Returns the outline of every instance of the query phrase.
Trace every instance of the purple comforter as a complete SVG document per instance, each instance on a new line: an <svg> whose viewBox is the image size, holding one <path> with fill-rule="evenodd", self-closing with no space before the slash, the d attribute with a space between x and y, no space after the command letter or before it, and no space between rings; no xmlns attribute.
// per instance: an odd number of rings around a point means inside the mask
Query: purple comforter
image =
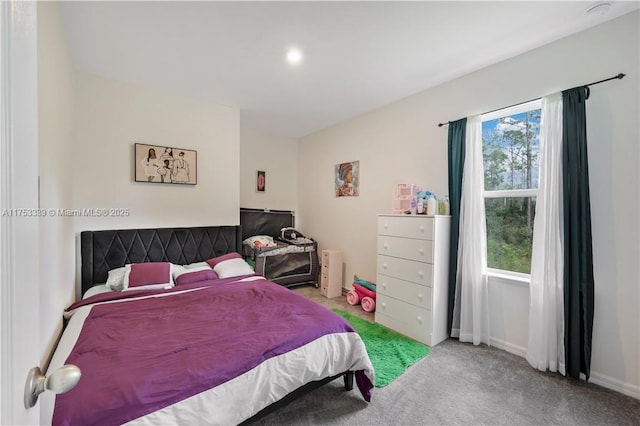
<svg viewBox="0 0 640 426"><path fill-rule="evenodd" d="M270 358L300 347L326 334L354 331L344 319L323 307L269 281L261 280L240 283L227 279L208 282L205 288L171 296L132 300L127 299L143 294L137 291L95 296L79 304L86 304L110 298L123 299L115 303L100 304L92 307L75 346L65 363L78 365L82 372L82 378L76 387L68 393L57 395L52 424L120 424L142 416L224 383L248 371ZM364 398L370 400L371 382L361 373L356 372L356 381ZM165 292L175 293L180 287Z"/></svg>

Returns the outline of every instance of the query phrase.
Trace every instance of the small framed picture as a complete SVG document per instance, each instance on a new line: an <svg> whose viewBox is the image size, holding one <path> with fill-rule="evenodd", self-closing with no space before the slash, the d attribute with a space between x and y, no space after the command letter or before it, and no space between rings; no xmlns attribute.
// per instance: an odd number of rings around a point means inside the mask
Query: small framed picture
<svg viewBox="0 0 640 426"><path fill-rule="evenodd" d="M256 192L265 192L266 186L266 172L264 171L257 171L256 174Z"/></svg>
<svg viewBox="0 0 640 426"><path fill-rule="evenodd" d="M336 197L342 197L359 196L359 161L353 161L351 162L341 163L335 165L335 187Z"/></svg>

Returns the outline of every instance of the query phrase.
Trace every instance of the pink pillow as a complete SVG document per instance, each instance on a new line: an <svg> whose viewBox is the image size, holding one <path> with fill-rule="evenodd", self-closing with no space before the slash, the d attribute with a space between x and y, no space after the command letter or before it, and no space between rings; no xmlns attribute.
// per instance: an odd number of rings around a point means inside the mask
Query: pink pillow
<svg viewBox="0 0 640 426"><path fill-rule="evenodd" d="M218 279L218 275L211 269L204 270L199 270L191 272L185 272L177 276L175 282L177 286L184 285L196 282Z"/></svg>
<svg viewBox="0 0 640 426"><path fill-rule="evenodd" d="M146 263L130 264L130 269L126 275L124 284L125 288L153 285L165 285L170 286L173 284L171 274L171 264L168 262L150 262Z"/></svg>
<svg viewBox="0 0 640 426"><path fill-rule="evenodd" d="M242 257L239 253L235 252L232 252L227 254L215 257L206 261L211 267L211 268L215 268L215 266L221 262L232 259L236 259L237 258L242 259Z"/></svg>

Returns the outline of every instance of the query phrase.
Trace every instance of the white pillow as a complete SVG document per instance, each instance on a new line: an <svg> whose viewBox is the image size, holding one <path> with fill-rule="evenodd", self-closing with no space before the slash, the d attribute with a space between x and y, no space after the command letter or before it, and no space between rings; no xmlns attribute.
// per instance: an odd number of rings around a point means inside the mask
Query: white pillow
<svg viewBox="0 0 640 426"><path fill-rule="evenodd" d="M123 290L124 286L124 278L126 270L126 266L121 267L113 269L108 272L108 278L106 284L107 287L113 291L119 291Z"/></svg>
<svg viewBox="0 0 640 426"><path fill-rule="evenodd" d="M112 291L112 289L105 284L101 285L97 285L92 287L86 291L82 298L83 299L85 299L95 295Z"/></svg>
<svg viewBox="0 0 640 426"><path fill-rule="evenodd" d="M187 267L185 264L185 266L173 264L171 264L171 273L174 283L178 275L186 271Z"/></svg>
<svg viewBox="0 0 640 426"><path fill-rule="evenodd" d="M205 261L201 261L203 262L197 262L182 266L186 269L195 269L202 270L201 267L206 267L210 269L211 269L210 265Z"/></svg>
<svg viewBox="0 0 640 426"><path fill-rule="evenodd" d="M240 258L234 258L232 259L226 260L217 264L213 269L217 274L220 278L226 278L230 277L252 275L255 273L253 269L247 262Z"/></svg>

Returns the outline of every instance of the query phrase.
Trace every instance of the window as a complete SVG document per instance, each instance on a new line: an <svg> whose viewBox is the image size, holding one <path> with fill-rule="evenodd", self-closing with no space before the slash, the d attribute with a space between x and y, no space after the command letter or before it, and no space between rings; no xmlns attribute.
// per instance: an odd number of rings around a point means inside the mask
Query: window
<svg viewBox="0 0 640 426"><path fill-rule="evenodd" d="M487 268L526 274L530 274L534 217L539 173L539 130L541 114L541 101L539 100L482 115L485 210L487 225Z"/></svg>

